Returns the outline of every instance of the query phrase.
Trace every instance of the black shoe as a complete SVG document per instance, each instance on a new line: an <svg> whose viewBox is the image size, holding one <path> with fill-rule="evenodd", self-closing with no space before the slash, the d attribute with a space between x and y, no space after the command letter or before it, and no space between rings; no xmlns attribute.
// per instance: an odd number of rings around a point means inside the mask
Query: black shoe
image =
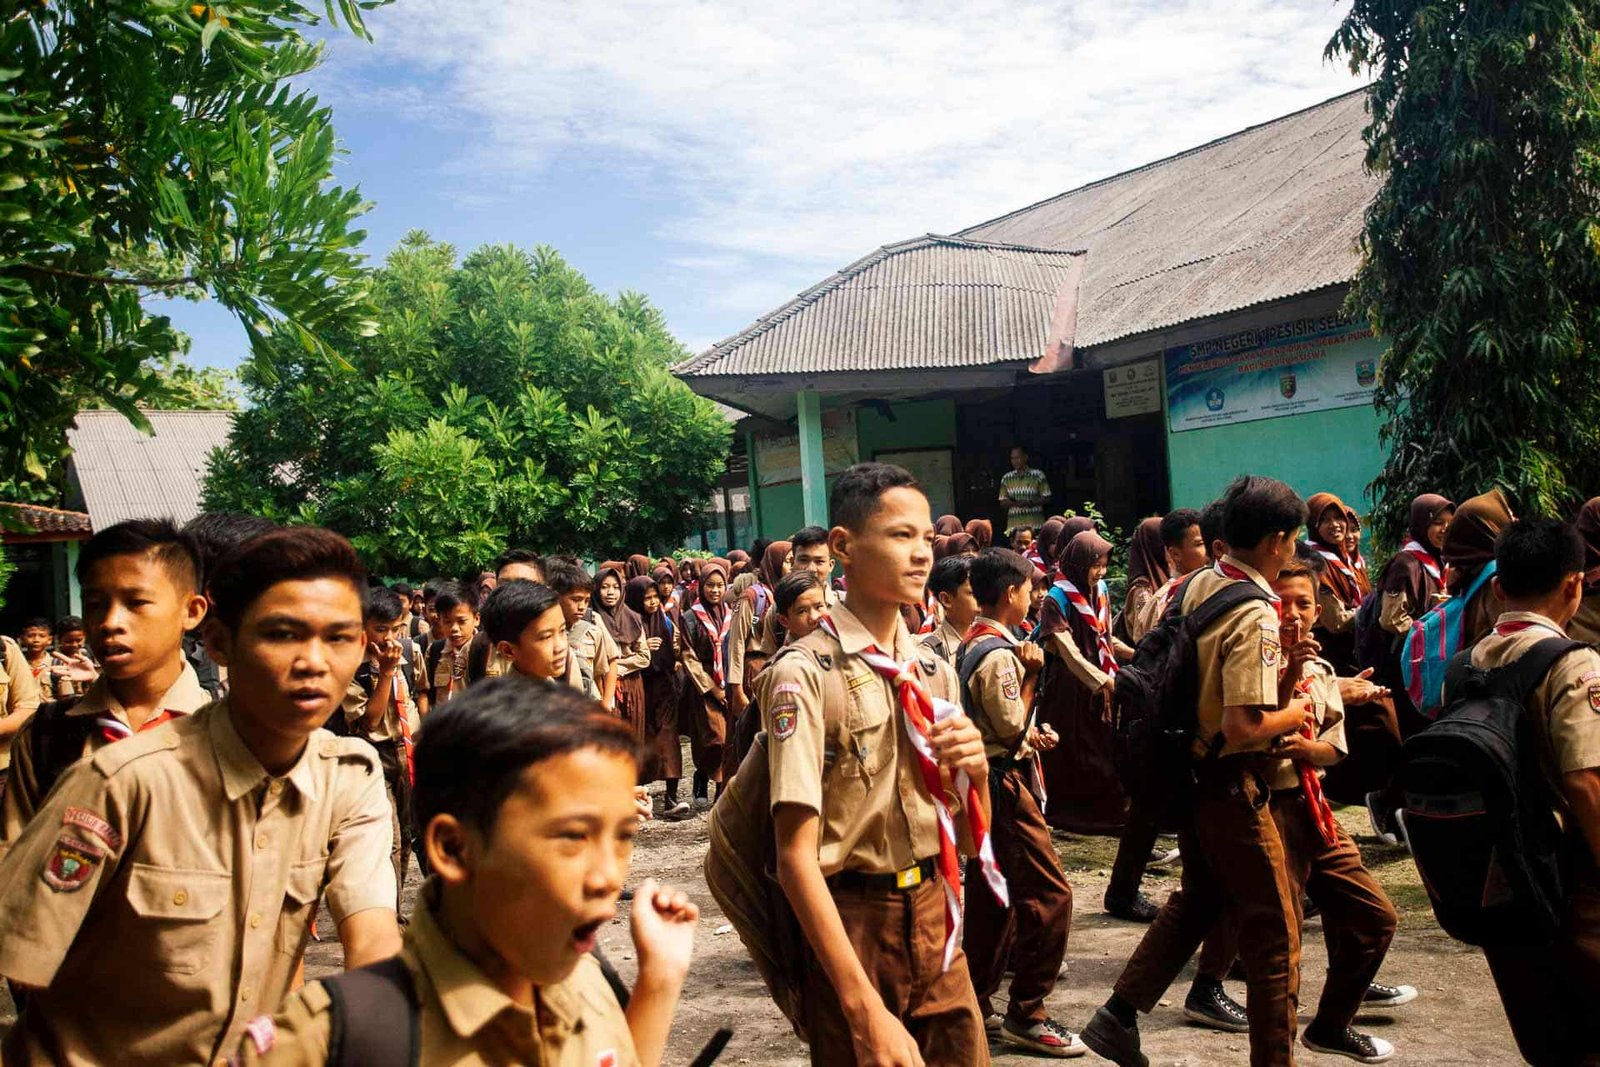
<svg viewBox="0 0 1600 1067"><path fill-rule="evenodd" d="M1418 997L1418 991L1410 985L1390 986L1372 981L1363 997L1362 1004L1363 1009L1377 1009L1398 1007L1412 1002Z"/></svg>
<svg viewBox="0 0 1600 1067"><path fill-rule="evenodd" d="M1231 1033L1243 1033L1249 1031L1249 1021L1244 1007L1230 997L1220 983L1203 983L1197 982L1191 988L1186 999L1183 1014L1186 1019L1204 1027Z"/></svg>
<svg viewBox="0 0 1600 1067"><path fill-rule="evenodd" d="M1104 911L1114 917L1134 922L1147 923L1153 922L1159 913L1159 907L1144 894L1136 891L1131 898L1112 894L1108 891L1103 900Z"/></svg>
<svg viewBox="0 0 1600 1067"><path fill-rule="evenodd" d="M1329 1034L1319 1033L1314 1026L1307 1028L1302 1037L1302 1043L1311 1050L1328 1054L1341 1055L1365 1064L1377 1064L1388 1060L1394 1055L1394 1046L1387 1041L1361 1033L1350 1027L1345 1027L1340 1031Z"/></svg>
<svg viewBox="0 0 1600 1067"><path fill-rule="evenodd" d="M1140 1039L1137 1025L1125 1026L1105 1008L1098 1008L1081 1035L1082 1041L1098 1056L1122 1067L1148 1067L1149 1060L1140 1050Z"/></svg>

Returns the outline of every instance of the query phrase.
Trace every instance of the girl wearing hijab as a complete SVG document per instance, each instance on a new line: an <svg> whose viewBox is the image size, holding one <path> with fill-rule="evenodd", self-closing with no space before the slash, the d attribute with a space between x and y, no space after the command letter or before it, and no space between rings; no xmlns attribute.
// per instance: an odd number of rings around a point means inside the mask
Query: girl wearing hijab
<svg viewBox="0 0 1600 1067"><path fill-rule="evenodd" d="M935 534L941 536L952 536L959 533L965 532L962 522L957 516L950 514L939 516L935 523Z"/></svg>
<svg viewBox="0 0 1600 1067"><path fill-rule="evenodd" d="M1345 547L1352 566L1357 572L1366 591L1370 592L1370 579L1365 558L1361 550L1361 538L1362 525L1360 517L1354 509L1346 507L1347 525Z"/></svg>
<svg viewBox="0 0 1600 1067"><path fill-rule="evenodd" d="M1054 516L1041 525L1028 552L1023 554L1042 572L1053 578L1050 573L1053 569L1057 543L1065 521L1064 517Z"/></svg>
<svg viewBox="0 0 1600 1067"><path fill-rule="evenodd" d="M739 549L735 549L728 552L726 559L729 565L729 574L730 580L737 578L746 572L749 567L750 559L749 553Z"/></svg>
<svg viewBox="0 0 1600 1067"><path fill-rule="evenodd" d="M675 646L675 625L660 596L660 583L648 575L629 579L625 593L626 606L640 618L645 646L650 656L649 664L639 673L644 693L646 750L648 754L641 776L647 781L664 780L663 818L679 821L692 815L690 804L678 798L679 782L682 776L682 759L678 723L679 692ZM671 582L669 570L665 577Z"/></svg>
<svg viewBox="0 0 1600 1067"><path fill-rule="evenodd" d="M1119 636L1135 646L1146 632L1150 605L1157 593L1172 576L1169 571L1166 547L1162 537L1162 516L1151 516L1141 521L1130 542L1127 592L1118 621Z"/></svg>
<svg viewBox="0 0 1600 1067"><path fill-rule="evenodd" d="M1360 634L1359 663L1374 670L1378 681L1396 692L1405 692L1398 659L1401 643L1410 631L1413 621L1435 606L1444 592L1444 569L1440 553L1444 545L1445 533L1455 513L1455 504L1439 494L1421 494L1410 502L1406 540L1398 552L1380 569L1376 587L1379 596L1378 625Z"/></svg>
<svg viewBox="0 0 1600 1067"><path fill-rule="evenodd" d="M1354 622L1368 588L1364 575L1356 567L1347 547L1348 543L1350 509L1332 493L1320 492L1309 498L1307 527L1310 546L1324 561L1318 592L1321 615L1313 633L1322 646L1323 657L1334 666L1339 675L1352 676L1360 670L1356 665Z"/></svg>
<svg viewBox="0 0 1600 1067"><path fill-rule="evenodd" d="M992 545L994 535L992 522L987 519L975 519L968 522L965 527L965 532L973 538L980 551Z"/></svg>
<svg viewBox="0 0 1600 1067"><path fill-rule="evenodd" d="M627 560L626 576L629 581L639 577L648 577L652 569L649 557L643 554L636 553L629 556Z"/></svg>
<svg viewBox="0 0 1600 1067"><path fill-rule="evenodd" d="M1515 519L1505 495L1497 488L1466 501L1458 507L1446 530L1442 548L1446 588L1451 597L1465 596L1484 569L1493 562L1495 542L1499 533ZM1462 620L1461 648L1466 648L1487 634L1505 608L1491 581L1483 584L1466 605Z"/></svg>
<svg viewBox="0 0 1600 1067"><path fill-rule="evenodd" d="M1575 526L1585 542L1585 575L1584 596L1578 613L1565 628L1572 639L1592 644L1600 643L1600 496L1586 501L1579 513Z"/></svg>
<svg viewBox="0 0 1600 1067"><path fill-rule="evenodd" d="M722 781L722 753L727 731L727 679L724 652L734 616L725 601L729 569L726 561L719 558L705 561L701 568L697 597L682 614L681 658L690 683L684 687L681 709L687 712L685 719L690 728L691 753L696 768L693 778L693 803L697 811L710 808L709 783Z"/></svg>
<svg viewBox="0 0 1600 1067"><path fill-rule="evenodd" d="M1119 662L1130 658L1133 652L1111 634L1111 614L1103 581L1112 545L1090 529L1077 533L1066 545L1058 560L1060 575L1042 607L1040 625L1047 657L1037 697L1040 722L1054 727L1062 742L1041 757L1047 794L1046 817L1051 826L1077 833L1118 836L1124 823L1127 804L1113 760L1112 689Z"/></svg>
<svg viewBox="0 0 1600 1067"><path fill-rule="evenodd" d="M730 589L733 616L727 645L728 713L735 725L747 708L754 678L766 661L757 650L762 622L773 601L776 584L786 572L792 545L787 541L773 541L766 546L755 570L746 574L750 580L743 588L737 581ZM727 782L737 770L737 745L724 745L723 783Z"/></svg>
<svg viewBox="0 0 1600 1067"><path fill-rule="evenodd" d="M694 603L698 597L698 581L700 573L700 562L693 558L685 558L678 563L678 585L673 598L674 605L680 612L687 611L690 605Z"/></svg>
<svg viewBox="0 0 1600 1067"><path fill-rule="evenodd" d="M637 741L642 743L646 737L647 717L646 696L641 672L650 664L651 654L647 646L641 617L623 601L626 584L625 565L608 563L598 572L595 583L594 612L617 645L620 655L612 661L617 677L613 706L616 715L630 727Z"/></svg>

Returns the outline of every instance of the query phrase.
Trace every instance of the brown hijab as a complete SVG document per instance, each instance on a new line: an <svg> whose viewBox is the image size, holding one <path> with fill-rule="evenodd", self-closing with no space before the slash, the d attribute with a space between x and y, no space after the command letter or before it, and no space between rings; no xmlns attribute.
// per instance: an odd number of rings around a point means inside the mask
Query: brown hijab
<svg viewBox="0 0 1600 1067"><path fill-rule="evenodd" d="M1446 509L1453 509L1455 504L1440 494L1422 494L1413 499L1410 505L1407 530L1409 539L1415 541L1431 554L1436 556L1437 552L1428 540L1428 529L1439 514Z"/></svg>
<svg viewBox="0 0 1600 1067"><path fill-rule="evenodd" d="M624 592L624 601L628 609L641 619L644 635L648 638L661 638L661 646L651 654L651 662L647 670L654 673L669 673L673 668L672 632L666 604L662 602L655 613L646 613L645 600L647 593L652 590L659 592L656 579L650 576L637 576L629 579Z"/></svg>
<svg viewBox="0 0 1600 1067"><path fill-rule="evenodd" d="M704 595L706 581L714 571L722 576L726 587L729 577L729 563L724 559L718 557L702 561L696 592L697 603L703 603L714 624L720 626L723 615L728 611L729 597L726 591L720 604L715 606L705 602Z"/></svg>
<svg viewBox="0 0 1600 1067"><path fill-rule="evenodd" d="M729 552L727 558L732 576L737 577L748 569L750 562L750 555L743 550L735 549Z"/></svg>
<svg viewBox="0 0 1600 1067"><path fill-rule="evenodd" d="M1456 596L1465 590L1494 556L1494 546L1499 533L1515 519L1508 503L1501 491L1497 488L1465 501L1459 506L1446 531L1442 554L1445 562L1451 569L1450 592Z"/></svg>
<svg viewBox="0 0 1600 1067"><path fill-rule="evenodd" d="M636 578L649 576L651 569L650 559L645 554L633 554L628 557L627 564L627 575L630 582Z"/></svg>
<svg viewBox="0 0 1600 1067"><path fill-rule="evenodd" d="M1587 592L1592 593L1600 590L1600 497L1595 497L1585 503L1579 513L1576 523L1576 528L1585 541L1585 587Z"/></svg>
<svg viewBox="0 0 1600 1067"><path fill-rule="evenodd" d="M592 607L595 614L604 624L614 640L624 649L630 648L637 643L643 632L643 622L638 613L627 605L626 597L629 580L626 575L624 565L607 562L597 573L595 581L595 595L592 601ZM616 579L622 596L615 607L607 608L598 597L599 586L608 575Z"/></svg>
<svg viewBox="0 0 1600 1067"><path fill-rule="evenodd" d="M1035 536L1034 547L1046 568L1053 566L1056 558L1056 547L1066 520L1057 516L1049 519L1040 527Z"/></svg>
<svg viewBox="0 0 1600 1067"><path fill-rule="evenodd" d="M939 517L935 523L935 533L942 536L950 536L963 532L963 526L961 520L955 515L947 514Z"/></svg>
<svg viewBox="0 0 1600 1067"><path fill-rule="evenodd" d="M934 555L935 561L948 557L958 555L976 549L976 543L970 534L960 533L946 538L936 537L934 543ZM941 540L943 543L941 551Z"/></svg>
<svg viewBox="0 0 1600 1067"><path fill-rule="evenodd" d="M979 550L990 547L993 542L993 527L991 521L987 519L973 519L966 524L965 532L973 538Z"/></svg>
<svg viewBox="0 0 1600 1067"><path fill-rule="evenodd" d="M1112 545L1090 529L1076 534L1061 551L1060 560L1063 576L1083 594L1097 613L1101 610L1098 584L1090 585L1087 572L1101 557L1110 553ZM1099 636L1093 625L1076 610L1061 612L1053 597L1047 597L1041 613L1041 623L1047 635L1069 630L1080 651L1093 662L1097 662Z"/></svg>
<svg viewBox="0 0 1600 1067"><path fill-rule="evenodd" d="M1348 522L1349 509L1336 495L1325 492L1314 493L1307 503L1308 512L1307 523L1308 539L1329 564L1323 568L1320 584L1334 594L1346 608L1356 607L1361 603L1364 593L1359 575L1356 571L1342 541L1329 541L1323 538L1318 527L1329 511L1336 511L1339 517Z"/></svg>
<svg viewBox="0 0 1600 1067"><path fill-rule="evenodd" d="M1172 577L1168 570L1165 546L1161 536L1162 516L1151 516L1141 521L1136 528L1129 546L1128 587L1143 579L1152 590L1159 589Z"/></svg>
<svg viewBox="0 0 1600 1067"><path fill-rule="evenodd" d="M782 564L793 549L790 541L775 541L768 545L758 566L757 571L760 580L770 591L775 589L782 576Z"/></svg>

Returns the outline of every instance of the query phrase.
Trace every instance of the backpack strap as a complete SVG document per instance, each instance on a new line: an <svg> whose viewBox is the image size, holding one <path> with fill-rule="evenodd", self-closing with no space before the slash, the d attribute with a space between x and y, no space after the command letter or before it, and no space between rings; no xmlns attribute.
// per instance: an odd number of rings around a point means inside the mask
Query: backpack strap
<svg viewBox="0 0 1600 1067"><path fill-rule="evenodd" d="M1185 623L1196 637L1227 614L1243 604L1253 600L1268 601L1268 595L1254 581L1234 581L1217 592L1187 615L1182 616ZM1188 587L1188 580L1174 593L1173 602L1181 610L1181 604Z"/></svg>
<svg viewBox="0 0 1600 1067"><path fill-rule="evenodd" d="M66 713L79 702L80 697L74 696L41 704L28 724L25 734L28 740L39 801L47 794L65 771L84 756L84 747L96 727L92 715L73 716Z"/></svg>
<svg viewBox="0 0 1600 1067"><path fill-rule="evenodd" d="M1556 662L1573 650L1584 647L1583 643L1568 638L1552 636L1541 640L1515 661L1489 672L1489 683L1493 690L1503 696L1520 703L1543 681Z"/></svg>
<svg viewBox="0 0 1600 1067"><path fill-rule="evenodd" d="M970 645L963 646L958 655L957 668L962 706L971 718L971 707L970 680L975 671L990 654L1009 645L1003 638L990 636ZM1027 719L1021 732L1002 760L991 760L990 764L1004 770L1015 764L1017 754L1029 735L1034 715L1034 708L1030 708Z"/></svg>
<svg viewBox="0 0 1600 1067"><path fill-rule="evenodd" d="M420 1011L411 974L400 957L396 956L322 981L330 1001L330 1037L327 1063L339 1067L375 1064L418 1064L420 1059Z"/></svg>

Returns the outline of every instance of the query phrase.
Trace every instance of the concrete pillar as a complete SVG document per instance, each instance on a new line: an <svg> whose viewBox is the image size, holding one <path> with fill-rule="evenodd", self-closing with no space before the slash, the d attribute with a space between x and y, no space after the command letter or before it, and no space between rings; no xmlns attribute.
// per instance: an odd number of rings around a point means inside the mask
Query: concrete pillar
<svg viewBox="0 0 1600 1067"><path fill-rule="evenodd" d="M748 481L750 528L750 534L752 541L766 536L762 520L759 486L759 474L756 463L756 453L753 432L747 432L745 436Z"/></svg>
<svg viewBox="0 0 1600 1067"><path fill-rule="evenodd" d="M798 435L801 463L803 515L806 525L828 526L827 491L823 450L820 395L813 391L798 391L796 397Z"/></svg>

